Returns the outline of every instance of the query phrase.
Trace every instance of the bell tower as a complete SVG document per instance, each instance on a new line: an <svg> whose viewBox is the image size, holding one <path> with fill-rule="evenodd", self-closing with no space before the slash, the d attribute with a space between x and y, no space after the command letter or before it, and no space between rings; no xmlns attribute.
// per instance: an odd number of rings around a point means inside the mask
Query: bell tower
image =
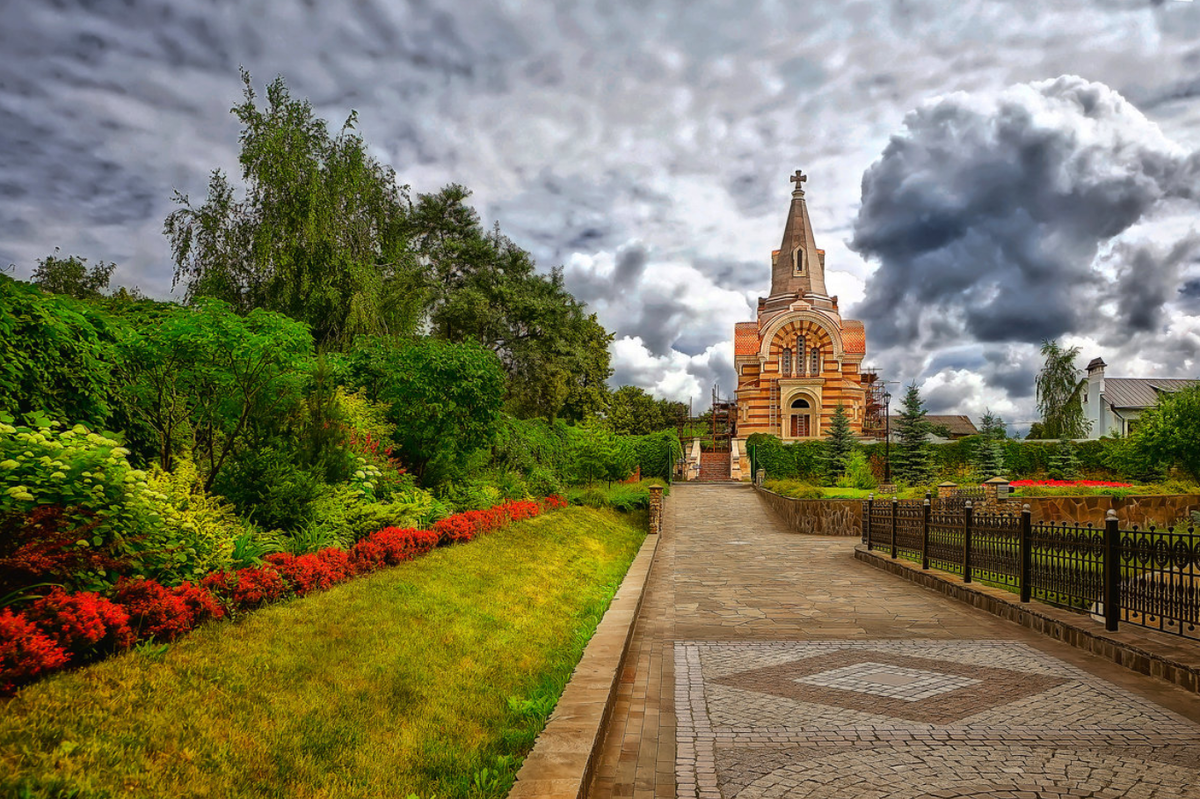
<svg viewBox="0 0 1200 799"><path fill-rule="evenodd" d="M825 284L824 267L824 252L816 247L811 223L805 199L803 185L807 178L800 169L789 178L795 185L780 248L772 257L772 281L770 297L775 298L784 295L802 297L813 295L824 298L828 296Z"/></svg>

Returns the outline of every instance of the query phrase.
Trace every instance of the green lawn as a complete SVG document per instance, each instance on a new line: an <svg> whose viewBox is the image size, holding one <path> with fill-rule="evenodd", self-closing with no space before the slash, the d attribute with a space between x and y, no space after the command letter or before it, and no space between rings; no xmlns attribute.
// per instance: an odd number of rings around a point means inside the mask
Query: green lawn
<svg viewBox="0 0 1200 799"><path fill-rule="evenodd" d="M645 516L573 507L518 524L469 544L438 550L423 558L315 595L258 611L236 624L210 624L164 650L143 649L28 687L0 711L0 795L44 797L423 797L501 797L507 792L520 759L531 745L644 536Z"/></svg>

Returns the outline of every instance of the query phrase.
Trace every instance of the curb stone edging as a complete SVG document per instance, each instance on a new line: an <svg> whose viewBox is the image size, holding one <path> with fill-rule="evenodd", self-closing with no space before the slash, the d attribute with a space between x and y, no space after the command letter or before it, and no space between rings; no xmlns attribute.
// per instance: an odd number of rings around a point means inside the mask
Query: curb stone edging
<svg viewBox="0 0 1200 799"><path fill-rule="evenodd" d="M966 584L958 576L934 570L922 570L919 565L866 550L863 545L856 545L854 556L860 561L1050 637L1112 661L1131 670L1167 681L1194 693L1200 693L1200 643L1179 637L1179 645L1161 639L1177 637L1169 634L1152 635L1155 631L1143 630L1136 625L1126 625L1118 632L1109 632L1086 616L1040 603L1022 603L1010 592L974 583Z"/></svg>
<svg viewBox="0 0 1200 799"><path fill-rule="evenodd" d="M614 705L621 673L645 592L645 587L661 536L648 534L585 650L545 727L518 773L507 799L582 799L585 795L604 741L604 732Z"/></svg>

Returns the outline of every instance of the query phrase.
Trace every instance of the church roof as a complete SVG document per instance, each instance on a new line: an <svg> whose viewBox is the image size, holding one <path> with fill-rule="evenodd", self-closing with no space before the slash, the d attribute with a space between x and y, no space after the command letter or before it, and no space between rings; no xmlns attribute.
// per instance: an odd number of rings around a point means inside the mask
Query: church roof
<svg viewBox="0 0 1200 799"><path fill-rule="evenodd" d="M760 344L757 322L744 322L735 324L735 356L744 355L753 355L757 354Z"/></svg>
<svg viewBox="0 0 1200 799"><path fill-rule="evenodd" d="M862 322L855 320L843 320L841 333L844 351L848 354L865 354L866 349L865 342L865 330Z"/></svg>
<svg viewBox="0 0 1200 799"><path fill-rule="evenodd" d="M798 169L791 179L795 185L780 247L780 253L773 267L771 295L814 293L825 296L824 267L814 240L813 230L806 203L803 185L807 178ZM797 250L803 251L803 274L795 274L793 255Z"/></svg>

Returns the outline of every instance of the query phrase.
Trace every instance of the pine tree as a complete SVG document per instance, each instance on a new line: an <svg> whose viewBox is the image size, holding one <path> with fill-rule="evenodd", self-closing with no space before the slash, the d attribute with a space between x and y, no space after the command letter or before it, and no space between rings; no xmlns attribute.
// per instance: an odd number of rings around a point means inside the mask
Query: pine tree
<svg viewBox="0 0 1200 799"><path fill-rule="evenodd" d="M926 438L931 428L915 381L908 386L895 427L896 442L892 449L892 473L899 479L911 485L929 484L932 480L935 470L932 451L927 443Z"/></svg>
<svg viewBox="0 0 1200 799"><path fill-rule="evenodd" d="M1050 478L1058 480L1072 480L1078 477L1078 459L1075 453L1074 446L1070 440L1062 437L1050 459L1049 470Z"/></svg>
<svg viewBox="0 0 1200 799"><path fill-rule="evenodd" d="M826 449L828 456L827 476L834 480L845 473L847 464L858 447L857 442L851 429L850 421L845 411L843 404L839 402L833 415L829 435L826 439Z"/></svg>
<svg viewBox="0 0 1200 799"><path fill-rule="evenodd" d="M1007 436L1007 429L1002 419L994 414L988 408L982 418L981 423L980 439L975 452L974 465L981 478L986 479L997 476L1003 475L1006 469L1004 454L1003 441Z"/></svg>

